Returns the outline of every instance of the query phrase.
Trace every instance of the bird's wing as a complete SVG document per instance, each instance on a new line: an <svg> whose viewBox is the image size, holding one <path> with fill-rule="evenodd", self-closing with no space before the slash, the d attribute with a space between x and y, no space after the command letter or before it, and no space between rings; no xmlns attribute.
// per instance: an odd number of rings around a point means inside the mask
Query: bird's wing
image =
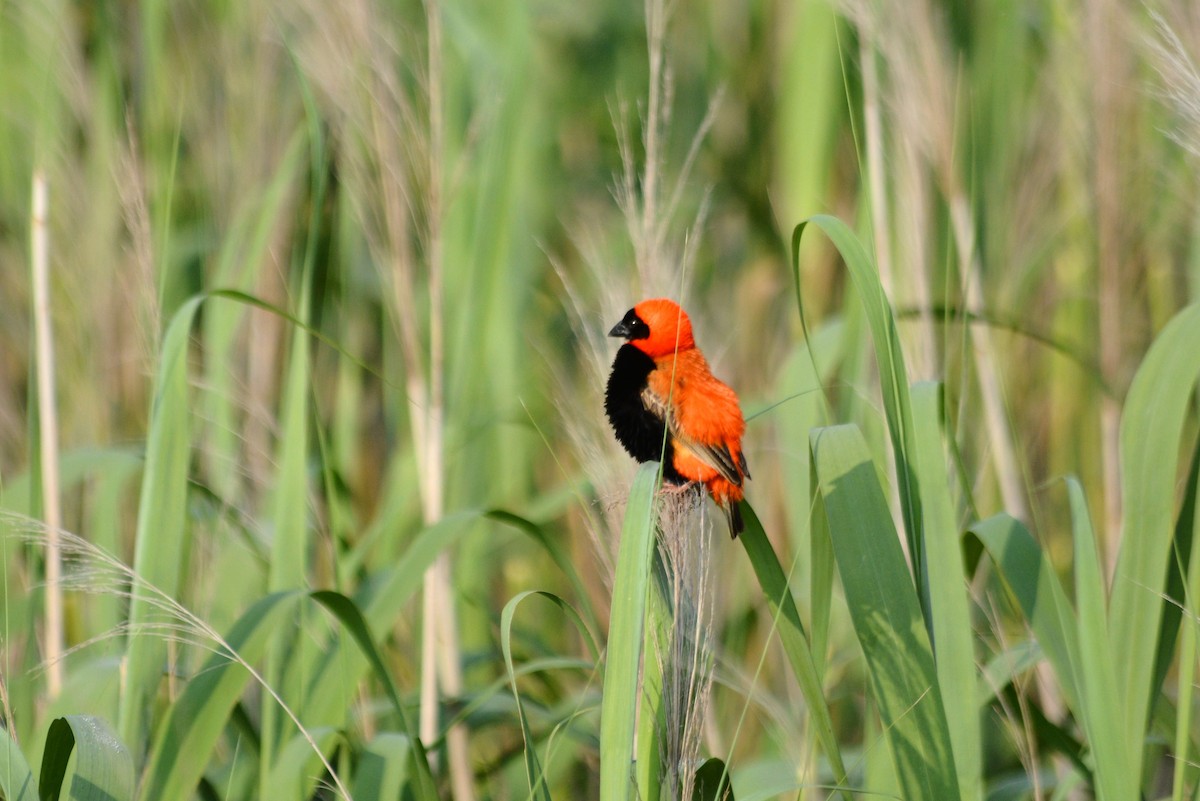
<svg viewBox="0 0 1200 801"><path fill-rule="evenodd" d="M741 486L747 473L744 456L739 452L736 458L724 439L708 440L700 438L691 433L685 425L681 424L677 406L654 389L652 385L648 385L642 392L642 401L647 410L665 421L669 433L676 444L676 448L689 451L699 460L714 470L725 479L736 486ZM736 413L740 419L740 410Z"/></svg>

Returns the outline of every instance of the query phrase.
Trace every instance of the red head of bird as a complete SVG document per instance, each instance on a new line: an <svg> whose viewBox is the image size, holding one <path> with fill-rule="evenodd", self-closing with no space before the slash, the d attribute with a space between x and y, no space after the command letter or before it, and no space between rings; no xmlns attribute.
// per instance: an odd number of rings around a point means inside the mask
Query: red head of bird
<svg viewBox="0 0 1200 801"><path fill-rule="evenodd" d="M634 306L610 332L609 336L619 336L626 339L634 346L652 358L656 358L678 352L682 352L695 347L691 324L688 316L678 304L669 299L660 298L643 301Z"/></svg>

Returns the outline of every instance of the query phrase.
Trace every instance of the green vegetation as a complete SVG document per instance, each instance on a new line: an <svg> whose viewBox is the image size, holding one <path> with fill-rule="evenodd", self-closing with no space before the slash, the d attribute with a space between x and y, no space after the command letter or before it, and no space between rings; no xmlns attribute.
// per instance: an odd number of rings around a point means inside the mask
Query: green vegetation
<svg viewBox="0 0 1200 801"><path fill-rule="evenodd" d="M1035 0L641 4L455 0L70 3L38 0L0 5L0 406L0 799L246 799L852 799L1199 799L1200 467L1200 22L1191 3ZM680 299L717 374L738 390L748 417L746 532L730 543L718 513L694 492L660 491L657 464L635 467L607 431L601 389L615 346L603 334L637 300L661 294Z"/></svg>

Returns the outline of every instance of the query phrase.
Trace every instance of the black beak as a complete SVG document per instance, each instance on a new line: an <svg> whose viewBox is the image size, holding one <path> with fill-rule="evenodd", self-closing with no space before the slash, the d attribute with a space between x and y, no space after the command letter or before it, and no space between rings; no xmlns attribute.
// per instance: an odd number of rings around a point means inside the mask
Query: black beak
<svg viewBox="0 0 1200 801"><path fill-rule="evenodd" d="M650 331L646 324L638 315L635 309L630 309L619 323L612 328L608 335L612 337L621 337L630 341L649 337Z"/></svg>
<svg viewBox="0 0 1200 801"><path fill-rule="evenodd" d="M609 337L615 337L628 338L632 333L632 328L626 320L622 320L611 329L608 334Z"/></svg>

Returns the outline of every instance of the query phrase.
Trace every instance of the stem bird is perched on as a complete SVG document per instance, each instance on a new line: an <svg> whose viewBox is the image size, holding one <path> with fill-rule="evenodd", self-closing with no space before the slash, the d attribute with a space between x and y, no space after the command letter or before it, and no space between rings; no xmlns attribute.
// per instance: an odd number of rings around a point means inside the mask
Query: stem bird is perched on
<svg viewBox="0 0 1200 801"><path fill-rule="evenodd" d="M740 443L746 426L735 391L712 375L705 359L695 343L689 318L678 304L665 298L640 301L608 334L628 341L618 350L606 389L605 410L618 440L638 462L662 460L664 481L679 485L696 482L704 485L727 517L732 538L744 529L738 504L744 496L743 484L750 476Z"/></svg>

